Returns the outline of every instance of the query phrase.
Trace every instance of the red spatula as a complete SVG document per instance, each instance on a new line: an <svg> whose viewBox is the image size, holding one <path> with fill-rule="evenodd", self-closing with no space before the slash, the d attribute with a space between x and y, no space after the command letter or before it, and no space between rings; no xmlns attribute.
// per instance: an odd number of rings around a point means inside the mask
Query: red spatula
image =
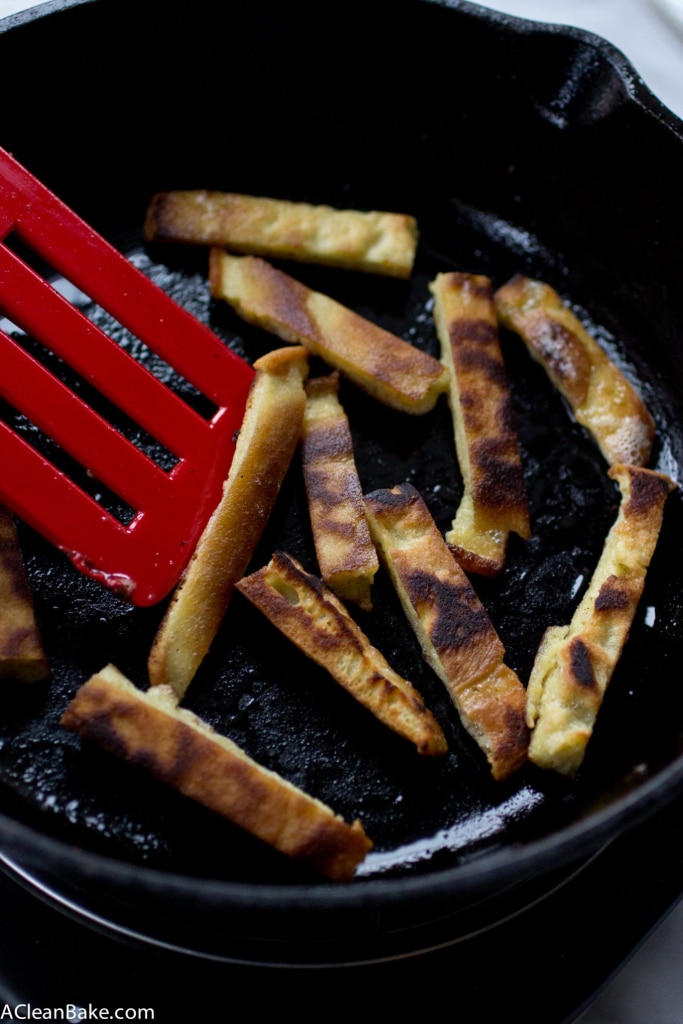
<svg viewBox="0 0 683 1024"><path fill-rule="evenodd" d="M178 305L3 150L0 154L0 311L9 320L56 355L165 447L178 460L167 472L54 375L17 340L0 330L0 396L133 510L133 518L125 524L34 447L7 422L0 421L0 499L29 524L65 552L79 569L142 606L160 601L174 586L217 502L234 452L234 437L241 424L253 370L208 329ZM217 406L212 418L206 420L62 296L7 245L11 233L124 326Z"/></svg>

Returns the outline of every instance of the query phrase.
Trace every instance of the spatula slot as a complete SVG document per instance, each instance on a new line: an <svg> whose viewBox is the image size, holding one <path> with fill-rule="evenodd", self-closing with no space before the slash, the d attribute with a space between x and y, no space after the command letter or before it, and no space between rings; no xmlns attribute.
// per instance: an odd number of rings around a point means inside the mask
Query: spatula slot
<svg viewBox="0 0 683 1024"><path fill-rule="evenodd" d="M134 420L126 415L118 406L111 402L94 386L38 341L29 337L21 330L13 338L14 342L58 379L80 399L160 468L168 473L178 464L178 457ZM8 420L8 425L13 426L12 422Z"/></svg>
<svg viewBox="0 0 683 1024"><path fill-rule="evenodd" d="M126 352L166 387L180 398L196 413L209 423L216 416L219 406L185 378L165 360L78 285L61 273L33 248L22 236L20 229L15 229L6 236L2 243L17 259L19 267L15 261L15 273L21 273L21 264L34 273L33 287L37 288L43 282L88 319L94 326ZM24 300L15 301L13 313L8 316L7 305L0 292L0 311L6 314L0 324L0 328L12 334L30 334L26 318L35 315L35 310L27 310L22 316L22 307L27 305ZM62 346L60 355L68 361L67 346Z"/></svg>
<svg viewBox="0 0 683 1024"><path fill-rule="evenodd" d="M24 441L34 449L56 469L63 473L121 524L127 526L132 522L137 512L91 473L27 417L5 402L0 402L0 422L7 425Z"/></svg>
<svg viewBox="0 0 683 1024"><path fill-rule="evenodd" d="M0 330L13 337L18 339L18 336L25 335L25 331L7 317L0 317Z"/></svg>

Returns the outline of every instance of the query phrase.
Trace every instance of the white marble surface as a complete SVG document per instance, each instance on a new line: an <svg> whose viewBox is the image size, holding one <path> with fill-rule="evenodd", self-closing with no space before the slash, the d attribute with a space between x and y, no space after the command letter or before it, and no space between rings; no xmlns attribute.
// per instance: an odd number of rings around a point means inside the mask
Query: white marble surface
<svg viewBox="0 0 683 1024"><path fill-rule="evenodd" d="M479 4L503 12L536 20L575 26L589 30L607 39L621 50L634 65L640 76L659 99L679 116L683 118L683 0L499 0L495 3Z"/></svg>
<svg viewBox="0 0 683 1024"><path fill-rule="evenodd" d="M0 17L5 17L16 12L27 9L31 7L38 6L40 0L33 0L33 2L27 2L27 0L0 0Z"/></svg>
<svg viewBox="0 0 683 1024"><path fill-rule="evenodd" d="M511 14L543 21L577 26L597 33L616 45L631 61L643 80L664 103L679 116L683 118L683 0L498 0L498 3L481 5ZM681 952L683 948L683 905L672 912L580 1018L580 1024L681 1024L683 1020L683 977L680 966ZM0 0L0 18L38 4L25 0Z"/></svg>

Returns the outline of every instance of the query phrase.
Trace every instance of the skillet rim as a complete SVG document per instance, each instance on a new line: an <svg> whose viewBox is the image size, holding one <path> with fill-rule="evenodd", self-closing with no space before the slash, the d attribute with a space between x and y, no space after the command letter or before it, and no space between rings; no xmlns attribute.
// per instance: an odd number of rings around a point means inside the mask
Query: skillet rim
<svg viewBox="0 0 683 1024"><path fill-rule="evenodd" d="M3 839L2 852L11 857L29 852L29 861L19 860L20 866L31 866L36 855L40 859L43 852L50 858L49 865L75 867L84 879L112 882L154 892L187 891L211 904L218 898L232 907L272 910L275 903L281 912L312 907L319 911L348 910L351 902L363 907L403 905L451 896L473 898L483 893L494 896L511 884L528 880L535 867L542 866L544 875L588 861L601 848L628 833L675 802L683 792L683 754L674 761L606 807L538 839L504 847L449 868L433 870L419 876L357 878L346 885L323 880L284 884L238 882L194 876L142 865L94 852L42 833L0 812L0 835ZM4 846L5 831L14 848ZM496 884L492 891L489 883L493 879Z"/></svg>

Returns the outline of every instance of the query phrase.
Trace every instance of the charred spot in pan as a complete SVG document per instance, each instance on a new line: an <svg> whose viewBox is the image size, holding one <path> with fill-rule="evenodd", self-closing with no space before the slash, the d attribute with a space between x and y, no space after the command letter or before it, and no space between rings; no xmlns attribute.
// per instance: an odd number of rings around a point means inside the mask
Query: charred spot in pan
<svg viewBox="0 0 683 1024"><path fill-rule="evenodd" d="M155 751L143 749L132 749L125 758L132 765L155 777L162 779L177 788L185 775L185 770L181 770L181 765L177 762L172 761L166 762ZM111 746L107 749L112 750Z"/></svg>
<svg viewBox="0 0 683 1024"><path fill-rule="evenodd" d="M315 643L318 648L327 652L339 650L343 656L352 652L356 655L363 655L363 648L354 634L343 621L336 609L330 608L330 612L334 617L335 621L333 626L329 629L316 629L314 624L311 629L315 636Z"/></svg>
<svg viewBox="0 0 683 1024"><path fill-rule="evenodd" d="M347 454L350 446L350 438L348 429L344 423L335 423L330 425L314 427L307 432L302 444L303 457L305 461L338 458Z"/></svg>
<svg viewBox="0 0 683 1024"><path fill-rule="evenodd" d="M112 709L107 707L94 711L86 707L85 712L82 716L78 706L78 697L74 703L68 707L61 720L62 725L86 739L95 743L110 753L124 760L130 761L128 745L112 722Z"/></svg>
<svg viewBox="0 0 683 1024"><path fill-rule="evenodd" d="M524 710L507 707L504 711L505 728L502 730L505 736L505 740L497 746L496 752L498 759L504 762L508 765L509 770L522 765L527 760L527 750L530 730L526 723Z"/></svg>
<svg viewBox="0 0 683 1024"><path fill-rule="evenodd" d="M152 197L148 210L143 235L146 241L168 242L177 240L177 234L173 229L173 210L172 197L167 193L158 193ZM172 216L167 216L168 212Z"/></svg>
<svg viewBox="0 0 683 1024"><path fill-rule="evenodd" d="M485 440L473 447L474 460L481 473L473 484L473 490L481 504L493 508L504 508L512 504L522 507L526 506L526 495L523 478L518 462L512 459L508 443L496 440Z"/></svg>
<svg viewBox="0 0 683 1024"><path fill-rule="evenodd" d="M342 517L334 514L335 508L344 500L353 500L343 487L327 487L328 480L324 474L312 474L307 481L307 487L312 515L316 512L325 514L325 532L333 536L350 540L356 535L356 523L350 516Z"/></svg>
<svg viewBox="0 0 683 1024"><path fill-rule="evenodd" d="M510 740L507 746L513 751L518 750L526 745L525 742L531 732L526 722L525 711L522 707L521 709L505 708L505 714L506 722L510 736Z"/></svg>
<svg viewBox="0 0 683 1024"><path fill-rule="evenodd" d="M184 779L191 775L194 766L200 766L206 762L206 755L196 737L180 723L173 723L173 742L168 744L168 751L165 757L162 751L143 747L130 753L129 759L131 763L158 777L162 778L176 788L180 788Z"/></svg>
<svg viewBox="0 0 683 1024"><path fill-rule="evenodd" d="M511 394L509 390L505 373L503 368L504 385L497 397L497 402L495 410L495 419L500 433L508 444L511 457L518 458L519 451L517 421L515 416Z"/></svg>
<svg viewBox="0 0 683 1024"><path fill-rule="evenodd" d="M368 681L369 686L373 688L378 688L382 690L385 700L389 703L395 698L399 696L400 692L397 686L383 674L377 671L372 671L369 676Z"/></svg>
<svg viewBox="0 0 683 1024"><path fill-rule="evenodd" d="M631 477L629 499L626 512L635 515L643 516L659 506L670 491L670 484L660 476L647 472L640 472L636 469L631 469Z"/></svg>
<svg viewBox="0 0 683 1024"><path fill-rule="evenodd" d="M580 638L576 638L571 642L569 651L570 659L570 666L573 679L582 687L589 689L595 689L597 685L590 656L590 652L584 642Z"/></svg>
<svg viewBox="0 0 683 1024"><path fill-rule="evenodd" d="M288 582L292 582L297 581L311 587L315 591L318 596L322 596L322 583L316 577L305 572L290 555L283 551L277 550L273 555L271 562L272 569L276 572L281 574Z"/></svg>
<svg viewBox="0 0 683 1024"><path fill-rule="evenodd" d="M330 474L325 466L320 466L317 462L306 466L305 486L308 499L310 505L318 505L324 509L332 509L346 494L342 480Z"/></svg>
<svg viewBox="0 0 683 1024"><path fill-rule="evenodd" d="M441 580L433 574L426 571L414 571L407 575L404 582L406 590L414 604L429 602L436 609L436 618L430 631L432 641L437 649L457 649L471 645L481 636L490 632L490 624L487 614L473 596L469 583L457 585Z"/></svg>
<svg viewBox="0 0 683 1024"><path fill-rule="evenodd" d="M478 378L483 378L497 389L501 390L507 388L507 379L502 360L482 349L471 346L459 351L455 360L457 369L474 371ZM478 401L482 400L481 392L478 392Z"/></svg>
<svg viewBox="0 0 683 1024"><path fill-rule="evenodd" d="M406 509L418 499L418 495L411 485L398 485L391 489L381 489L371 492L365 496L365 501L376 513L380 514L385 510L397 510Z"/></svg>
<svg viewBox="0 0 683 1024"><path fill-rule="evenodd" d="M267 798L268 792L267 783L262 779L256 778L250 765L238 757L231 759L229 770L230 775L235 784L233 792L230 799L236 816L246 821L253 813L255 805ZM206 757L200 751L197 755L198 762L206 761ZM208 806L212 805L214 801L207 801Z"/></svg>
<svg viewBox="0 0 683 1024"><path fill-rule="evenodd" d="M483 318L459 318L452 321L449 327L449 332L451 343L458 348L464 343L470 342L478 344L490 344L496 341L498 337L498 331L494 324Z"/></svg>
<svg viewBox="0 0 683 1024"><path fill-rule="evenodd" d="M615 576L610 576L603 584L599 592L594 605L596 611L614 611L627 609L631 604L631 591L626 581L622 582Z"/></svg>
<svg viewBox="0 0 683 1024"><path fill-rule="evenodd" d="M465 290L468 296L482 300L490 301L493 293L493 289L491 281L482 275L477 275L455 271L448 275L449 284L455 289L461 289Z"/></svg>

